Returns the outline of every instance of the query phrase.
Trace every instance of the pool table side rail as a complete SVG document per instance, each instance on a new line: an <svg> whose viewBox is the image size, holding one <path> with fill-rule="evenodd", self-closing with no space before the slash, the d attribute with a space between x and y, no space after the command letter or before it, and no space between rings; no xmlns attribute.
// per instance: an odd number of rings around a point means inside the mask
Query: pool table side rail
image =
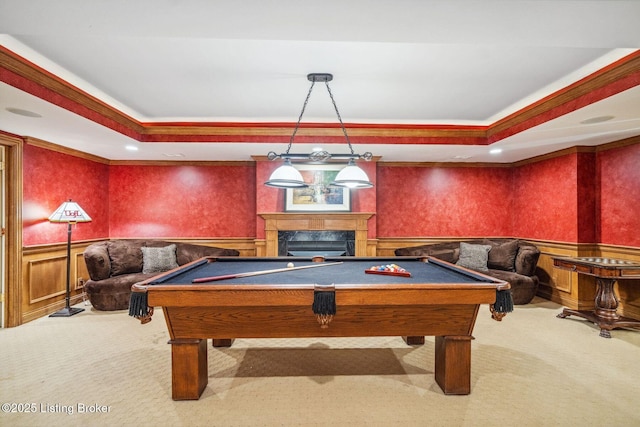
<svg viewBox="0 0 640 427"><path fill-rule="evenodd" d="M203 306L312 306L314 298L315 285L276 285L272 286L236 285L228 285L212 287L186 288L174 285L155 286L148 294L148 306L173 306L178 307ZM495 302L496 296L495 287L482 286L446 284L447 285L416 285L412 287L394 285L386 288L379 284L374 287L342 285L335 285L336 302L339 306L360 305L365 303L371 305L430 305L453 304L491 304Z"/></svg>
<svg viewBox="0 0 640 427"><path fill-rule="evenodd" d="M155 282L162 281L167 282L173 277L180 275L183 270L199 265L226 259L230 261L239 261L254 260L259 261L270 260L275 260L282 261L282 258L253 258L223 257L208 256L191 262L132 285L132 291L137 292L146 292L152 285L154 290L166 288L167 289L185 285L171 284L163 285ZM489 287L498 291L507 290L511 288L508 282L494 278L494 277L429 256L400 256L387 259L403 261L402 260L427 262L453 269L462 274L481 281L484 283L473 283L472 286L476 287L484 284ZM362 284L354 283L350 284L334 285L337 287L341 286L350 287L366 287L370 289L376 286L388 287L389 286L399 287L403 285L389 283L377 284ZM428 287L437 286L442 286L444 290L448 286L457 287L470 285L467 283L427 283ZM298 287L305 284L298 284L294 285L273 283L266 286L270 288L275 287ZM203 289L210 290L209 284L197 285L199 284L190 284L190 289L198 290L200 285ZM388 258L369 257L358 257L358 260L374 261ZM247 279L247 285L255 288L261 285L251 284L251 279ZM407 284L406 286L411 287L422 286L425 284ZM343 259L348 260L355 257L341 257L332 259ZM243 284L236 284L226 286L242 286ZM225 286L222 284L216 284L216 286Z"/></svg>
<svg viewBox="0 0 640 427"><path fill-rule="evenodd" d="M156 284L158 280L168 281L186 268L215 261L223 257L206 257L132 285L132 292L146 292L151 289L148 306L194 306L211 305L228 306L283 305L307 305L313 303L313 291L319 287L314 283L298 284L273 283L268 285L250 284L251 279L247 278L248 284L224 284L218 283L213 286L209 284ZM468 304L492 304L495 300L495 292L510 289L509 283L484 274L431 257L395 257L391 259L429 262L447 267L482 281L474 283L449 283L365 284L357 283L332 285L339 305L373 304L377 301L386 305L427 304L449 304L453 303ZM358 260L381 260L376 257L359 257ZM278 293L278 300L267 298ZM472 294L465 292L471 289L477 290ZM238 257L229 257L232 262ZM479 291L484 288L484 292Z"/></svg>
<svg viewBox="0 0 640 427"><path fill-rule="evenodd" d="M275 283L266 285L248 284L156 284L158 280L169 281L184 269L201 264L216 261L217 257L205 257L133 285L131 293L145 293L144 301L150 312L141 315L131 314L144 322L149 321L155 307L189 307L208 306L231 307L272 306L312 306L315 292L319 287L315 283L301 284L287 284ZM493 304L496 300L496 292L510 289L510 283L430 257L419 257L422 260L451 267L483 282L471 283L363 284L359 283L331 285L331 289L335 291L336 303L340 306L375 305L398 306L408 305ZM416 260L416 257L395 257L401 259ZM326 291L326 286L321 287Z"/></svg>

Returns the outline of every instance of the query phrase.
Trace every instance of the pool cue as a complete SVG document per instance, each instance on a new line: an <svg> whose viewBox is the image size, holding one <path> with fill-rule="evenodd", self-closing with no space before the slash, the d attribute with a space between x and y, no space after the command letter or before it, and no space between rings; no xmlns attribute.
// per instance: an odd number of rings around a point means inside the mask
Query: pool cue
<svg viewBox="0 0 640 427"><path fill-rule="evenodd" d="M309 265L297 267L289 267L269 270L265 270L242 273L199 278L193 279L191 283L199 283L215 281L238 278L254 276L282 272L286 272L296 270L320 267L331 266L341 264L344 262L340 261L339 262L323 263L317 263Z"/></svg>

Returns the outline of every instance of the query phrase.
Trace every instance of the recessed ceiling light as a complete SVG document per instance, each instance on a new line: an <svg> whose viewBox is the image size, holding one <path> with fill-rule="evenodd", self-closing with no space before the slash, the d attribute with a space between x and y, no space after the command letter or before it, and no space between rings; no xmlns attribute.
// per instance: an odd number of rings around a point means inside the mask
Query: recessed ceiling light
<svg viewBox="0 0 640 427"><path fill-rule="evenodd" d="M40 114L27 110L16 108L11 107L7 107L6 110L14 114L23 116L28 117L36 118L40 118L42 117Z"/></svg>
<svg viewBox="0 0 640 427"><path fill-rule="evenodd" d="M614 118L616 116L607 115L603 115L605 116L599 116L586 119L580 122L582 124L593 124L608 121Z"/></svg>
<svg viewBox="0 0 640 427"><path fill-rule="evenodd" d="M140 149L136 146L132 145L129 145L125 146L125 149L129 151L137 151Z"/></svg>
<svg viewBox="0 0 640 427"><path fill-rule="evenodd" d="M467 155L457 155L453 156L453 159L462 160L468 159L472 157L473 156Z"/></svg>
<svg viewBox="0 0 640 427"><path fill-rule="evenodd" d="M180 153L163 153L164 156L169 157L175 157L173 158L181 157L185 157L184 154Z"/></svg>
<svg viewBox="0 0 640 427"><path fill-rule="evenodd" d="M498 154L502 153L503 150L500 148L494 148L489 151L490 154Z"/></svg>

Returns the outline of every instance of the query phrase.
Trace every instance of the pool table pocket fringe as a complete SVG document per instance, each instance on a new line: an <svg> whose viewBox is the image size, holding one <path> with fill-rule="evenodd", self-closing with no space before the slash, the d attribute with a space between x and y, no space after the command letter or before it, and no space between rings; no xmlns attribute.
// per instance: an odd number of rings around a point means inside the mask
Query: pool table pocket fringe
<svg viewBox="0 0 640 427"><path fill-rule="evenodd" d="M335 292L332 290L314 290L314 300L312 305L312 309L317 319L320 324L321 328L326 329L336 313L336 309Z"/></svg>
<svg viewBox="0 0 640 427"><path fill-rule="evenodd" d="M514 305L511 292L508 288L507 290L496 290L496 300L492 307L491 306L491 311L496 313L501 318L495 320L500 320L505 314L513 311Z"/></svg>
<svg viewBox="0 0 640 427"><path fill-rule="evenodd" d="M151 316L152 312L148 306L147 296L147 292L135 292L135 291L131 293L130 299L129 310L129 315L139 319L142 323L146 323L151 320Z"/></svg>

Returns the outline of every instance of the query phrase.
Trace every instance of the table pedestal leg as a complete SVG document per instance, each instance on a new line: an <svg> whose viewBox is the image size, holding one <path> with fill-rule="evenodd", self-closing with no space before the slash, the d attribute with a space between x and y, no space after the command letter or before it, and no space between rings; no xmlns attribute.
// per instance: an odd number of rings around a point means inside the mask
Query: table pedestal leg
<svg viewBox="0 0 640 427"><path fill-rule="evenodd" d="M169 341L172 346L172 396L173 400L198 400L208 382L207 339L177 339Z"/></svg>
<svg viewBox="0 0 640 427"><path fill-rule="evenodd" d="M471 353L471 336L437 336L435 339L435 377L436 381L445 394L453 394L462 395L470 393Z"/></svg>
<svg viewBox="0 0 640 427"><path fill-rule="evenodd" d="M564 308L562 312L556 316L560 318L565 318L571 315L581 317L594 323L600 328L600 336L606 338L611 338L610 331L617 328L636 328L640 327L640 321L634 319L623 317L617 314L617 310L619 303L618 298L614 290L614 285L617 279L601 278L596 278L597 289L595 299L595 308L593 311L581 310L575 310Z"/></svg>

